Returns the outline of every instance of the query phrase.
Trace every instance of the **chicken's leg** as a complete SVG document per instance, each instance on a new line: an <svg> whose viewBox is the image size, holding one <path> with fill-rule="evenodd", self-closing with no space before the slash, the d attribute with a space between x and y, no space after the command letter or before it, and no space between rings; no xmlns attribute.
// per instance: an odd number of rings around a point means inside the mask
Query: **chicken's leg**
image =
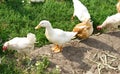
<svg viewBox="0 0 120 74"><path fill-rule="evenodd" d="M56 45L52 48L52 52L53 50L56 54L57 53L62 51L62 46Z"/></svg>

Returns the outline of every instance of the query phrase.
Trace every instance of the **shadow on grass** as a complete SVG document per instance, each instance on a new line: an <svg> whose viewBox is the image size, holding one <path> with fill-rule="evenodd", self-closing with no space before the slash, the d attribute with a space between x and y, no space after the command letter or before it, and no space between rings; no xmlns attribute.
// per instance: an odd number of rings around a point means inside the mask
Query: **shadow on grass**
<svg viewBox="0 0 120 74"><path fill-rule="evenodd" d="M22 14L25 10L21 0L9 0L11 1L6 1L6 6L7 4L8 9L12 9L17 12L20 12Z"/></svg>
<svg viewBox="0 0 120 74"><path fill-rule="evenodd" d="M31 4L27 2L24 2L23 4L22 0L9 0L5 2L7 3L6 4L9 10L10 9L14 10L14 11L19 13L23 16L24 16L28 15L30 17L31 17L35 16L36 15L31 13L35 11L33 10L36 10L35 6L37 5L44 4L42 3L31 3ZM28 14L32 14L30 15ZM28 1L29 1L30 0L28 0Z"/></svg>

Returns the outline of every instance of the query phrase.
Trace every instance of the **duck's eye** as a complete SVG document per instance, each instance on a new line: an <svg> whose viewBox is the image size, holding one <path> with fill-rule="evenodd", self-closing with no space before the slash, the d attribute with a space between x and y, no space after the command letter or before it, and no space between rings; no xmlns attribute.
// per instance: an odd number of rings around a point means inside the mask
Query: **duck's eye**
<svg viewBox="0 0 120 74"><path fill-rule="evenodd" d="M43 25L45 23L40 23Z"/></svg>

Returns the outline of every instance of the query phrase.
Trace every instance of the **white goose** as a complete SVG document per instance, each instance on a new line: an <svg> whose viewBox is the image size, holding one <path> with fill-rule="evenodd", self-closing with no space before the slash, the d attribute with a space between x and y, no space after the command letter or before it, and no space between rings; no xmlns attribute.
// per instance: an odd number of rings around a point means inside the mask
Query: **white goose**
<svg viewBox="0 0 120 74"><path fill-rule="evenodd" d="M91 18L89 13L86 7L85 8L85 4L84 6L79 0L73 0L74 12L72 18L71 16L72 21L75 16L82 22L86 20L86 19L90 19Z"/></svg>
<svg viewBox="0 0 120 74"><path fill-rule="evenodd" d="M63 50L62 49L63 44L71 40L77 33L78 32L67 32L60 29L53 29L50 22L46 20L44 20L40 22L39 25L38 25L34 28L37 29L41 27L45 27L46 29L45 34L47 39L54 44L56 44L54 45L56 46L51 49L55 52L59 52Z"/></svg>

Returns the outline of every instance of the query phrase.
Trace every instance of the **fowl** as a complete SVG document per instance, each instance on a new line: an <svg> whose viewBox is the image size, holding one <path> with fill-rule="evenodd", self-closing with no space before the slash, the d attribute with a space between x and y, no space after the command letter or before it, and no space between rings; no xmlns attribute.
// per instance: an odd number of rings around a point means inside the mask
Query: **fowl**
<svg viewBox="0 0 120 74"><path fill-rule="evenodd" d="M72 21L75 16L81 21L81 22L87 20L85 19L90 19L91 18L89 13L88 10L85 5L84 5L78 0L71 0L73 1L74 11L72 18L71 16Z"/></svg>
<svg viewBox="0 0 120 74"><path fill-rule="evenodd" d="M44 0L29 0L32 2L44 2Z"/></svg>
<svg viewBox="0 0 120 74"><path fill-rule="evenodd" d="M73 32L77 32L77 35L76 36L82 39L85 39L89 37L93 32L93 23L89 20L87 20L83 22L78 24L73 28Z"/></svg>
<svg viewBox="0 0 120 74"><path fill-rule="evenodd" d="M118 3L116 5L117 12L120 13L120 0L118 0Z"/></svg>
<svg viewBox="0 0 120 74"><path fill-rule="evenodd" d="M29 54L34 48L34 43L36 42L36 38L34 34L30 33L29 34L28 32L27 37L16 37L4 43L3 47L3 51L8 50L6 49L10 49L15 50L19 53Z"/></svg>
<svg viewBox="0 0 120 74"><path fill-rule="evenodd" d="M60 29L54 29L49 21L45 20L41 20L43 21L40 21L39 25L36 26L35 29L39 29L41 27L45 27L46 28L45 33L46 38L56 46L52 47L53 52L57 53L62 51L63 49L63 44L66 44L64 43L69 42L73 37L74 39L74 36L78 33L76 32L70 32L64 31Z"/></svg>
<svg viewBox="0 0 120 74"><path fill-rule="evenodd" d="M120 24L120 13L117 13L113 15L106 18L106 19L102 24L102 25L97 26L97 29L100 30L104 28L106 28L110 30L114 30L113 31L117 29Z"/></svg>

